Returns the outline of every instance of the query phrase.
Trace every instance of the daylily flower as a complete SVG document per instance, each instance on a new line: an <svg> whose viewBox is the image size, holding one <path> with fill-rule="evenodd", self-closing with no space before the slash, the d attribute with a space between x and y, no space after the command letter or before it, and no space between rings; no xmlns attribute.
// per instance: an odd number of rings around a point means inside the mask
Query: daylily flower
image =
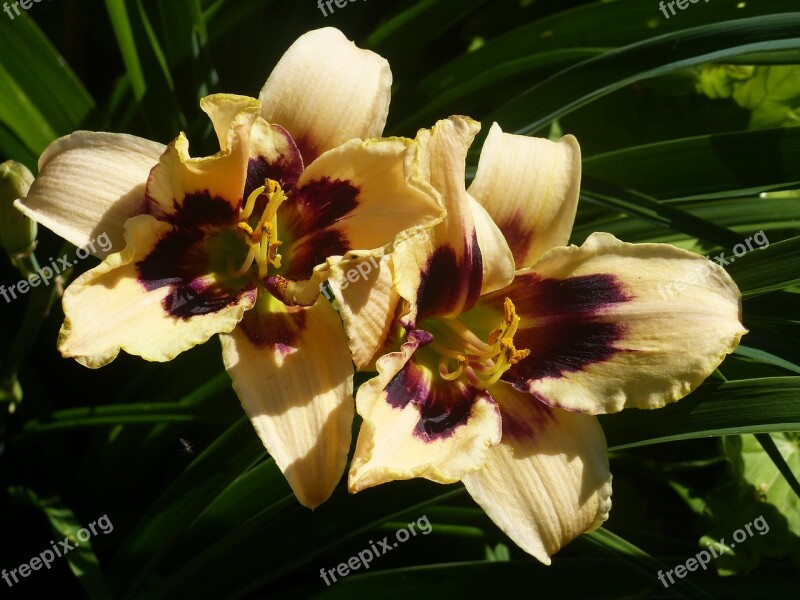
<svg viewBox="0 0 800 600"><path fill-rule="evenodd" d="M116 245L101 264L73 281L62 298L66 318L58 340L61 353L95 369L109 363L123 350L151 361L166 361L220 333L224 362L243 406L261 438L304 506L315 507L328 498L344 472L353 417L353 368L340 318L319 290L330 264L353 251L375 252L444 218L440 195L414 175L413 141L399 138L379 139L388 113L391 79L388 63L374 53L357 48L337 30L328 28L305 34L284 55L261 91L261 100L233 95L212 95L200 101L216 132L221 150L211 157L191 158L183 133L167 147L130 135L78 132L54 142L40 158L39 173L27 197L19 202L20 210L76 245L84 246L104 231Z"/></svg>
<svg viewBox="0 0 800 600"><path fill-rule="evenodd" d="M364 419L348 479L351 493L392 480L422 477L441 483L461 482L493 521L523 549L547 565L552 554L575 537L600 525L610 512L611 482L604 435L595 415L633 407L653 410L680 399L701 383L737 345L745 331L740 323L740 291L722 268L699 256L666 244L628 244L602 232L593 235L580 247L566 245L576 213L580 179L580 148L572 135L558 142L505 134L495 123L485 143L475 178L468 191L464 189L465 154L479 128L472 120L453 116L419 138L428 180L444 194L449 216L426 236L409 239L382 263L383 296L392 298L403 329L400 348L377 359L378 375L361 386L355 402ZM354 353L365 365L393 339L392 323L373 324L361 315L378 313L377 292L334 288L339 300L355 307L358 293L364 306L357 312L342 311ZM685 279L701 264L707 275L672 298L659 293L659 285Z"/></svg>

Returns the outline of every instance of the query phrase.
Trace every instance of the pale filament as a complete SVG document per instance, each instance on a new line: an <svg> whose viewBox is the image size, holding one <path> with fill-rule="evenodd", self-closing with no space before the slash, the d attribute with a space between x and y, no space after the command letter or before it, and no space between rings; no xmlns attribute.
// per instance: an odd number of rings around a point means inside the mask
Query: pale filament
<svg viewBox="0 0 800 600"><path fill-rule="evenodd" d="M278 247L282 244L277 235L277 212L278 208L286 198L280 184L268 178L264 185L256 189L249 195L241 212L237 229L244 234L246 243L249 247L247 255L239 268L231 272L232 277L242 277L248 272L254 261L258 266L258 277L262 279L267 276L269 264L278 269L281 265L281 256L277 252ZM253 212L257 200L264 192L269 197L257 225L253 229L247 222Z"/></svg>
<svg viewBox="0 0 800 600"><path fill-rule="evenodd" d="M513 365L529 355L531 350L518 350L514 347L513 338L518 328L520 319L511 300L506 298L504 304L504 320L500 327L489 334L489 343L483 342L461 322L455 319L445 319L437 320L435 329L439 341L432 341L428 347L440 356L439 373L442 378L448 381L454 381L463 375L472 386L484 389L498 382L504 373ZM454 370L449 369L453 361L458 365ZM446 329L438 326L445 325Z"/></svg>

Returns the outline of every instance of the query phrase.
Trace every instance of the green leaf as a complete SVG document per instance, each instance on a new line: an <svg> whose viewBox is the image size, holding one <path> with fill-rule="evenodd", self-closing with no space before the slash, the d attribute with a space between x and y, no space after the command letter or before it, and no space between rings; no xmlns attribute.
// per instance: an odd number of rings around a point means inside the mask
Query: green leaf
<svg viewBox="0 0 800 600"><path fill-rule="evenodd" d="M742 7L739 0L714 0L700 10L682 12L679 18L664 20L657 8L640 0L620 0L612 2L597 2L557 12L491 39L477 51L466 54L425 76L419 83L420 90L425 92L428 98L433 98L448 89L481 73L485 68L540 53L563 48L620 47L669 32L681 32L699 25L708 25L745 17L797 11L797 4L792 0L763 0L757 3L751 2Z"/></svg>
<svg viewBox="0 0 800 600"><path fill-rule="evenodd" d="M275 600L304 599L337 600L372 600L378 596L383 600L405 600L416 597L433 598L510 598L519 596L521 590L535 590L535 597L569 600L635 598L646 597L658 584L652 573L646 578L615 559L594 558L590 559L562 558L548 567L532 561L488 562L465 562L423 565L348 575L326 588L321 580L296 591L274 596Z"/></svg>
<svg viewBox="0 0 800 600"><path fill-rule="evenodd" d="M774 377L776 378L731 381L723 383L706 383L684 399L654 411L628 410L612 415L599 416L607 437L610 450L616 450L672 441L744 433L755 433L800 430L800 377Z"/></svg>
<svg viewBox="0 0 800 600"><path fill-rule="evenodd" d="M662 142L630 148L586 158L584 162L584 171L587 175L658 198L678 198L743 189L762 189L779 185L786 186L800 184L800 128L790 128L714 135Z"/></svg>
<svg viewBox="0 0 800 600"><path fill-rule="evenodd" d="M72 132L88 117L95 103L54 46L26 14L11 20L4 17L0 19L0 122L13 133L22 144L37 157L54 138ZM19 160L23 158L15 153L13 142L0 145L0 150Z"/></svg>
<svg viewBox="0 0 800 600"><path fill-rule="evenodd" d="M379 51L383 48L390 48L395 51L407 48L421 48L429 42L435 39L455 23L459 21L487 0L421 0L374 30L366 40L366 46ZM414 43L408 43L412 38Z"/></svg>
<svg viewBox="0 0 800 600"><path fill-rule="evenodd" d="M104 0L118 44L135 97L139 100L143 99L147 90L147 86L141 61L137 47L130 18L125 0Z"/></svg>
<svg viewBox="0 0 800 600"><path fill-rule="evenodd" d="M227 486L264 456L263 446L256 436L248 419L242 418L193 461L190 465L149 510L139 525L125 543L109 568L109 579L117 597L129 598L135 596L161 558L177 545L191 524Z"/></svg>
<svg viewBox="0 0 800 600"><path fill-rule="evenodd" d="M500 122L505 129L524 134L534 133L550 122L604 95L637 81L713 61L718 61L744 53L764 50L793 49L800 47L800 38L796 35L800 27L800 12L781 15L772 15L713 24L659 36L583 62L563 71L532 87L491 113L485 120Z"/></svg>
<svg viewBox="0 0 800 600"><path fill-rule="evenodd" d="M92 546L91 536L84 542L85 533L80 539L77 534L85 527L87 532L91 533L90 525L97 525L96 522L83 524L78 520L73 511L58 498L42 499L31 490L20 488L12 488L11 493L44 513L48 520L53 531L55 546L60 549L59 541L68 540L67 545L72 547L55 560L65 559L71 571L91 597L103 600L112 598L107 588L101 568ZM101 533L105 535L113 533L113 520L107 515L97 515L98 519L106 519L111 526L104 528L95 526L93 537ZM44 550L51 550L45 544Z"/></svg>
<svg viewBox="0 0 800 600"><path fill-rule="evenodd" d="M732 246L740 241L740 237L735 233L674 206L659 202L643 194L618 188L590 179L584 179L581 199L598 205L604 206L661 226L672 231L678 231L723 246Z"/></svg>
<svg viewBox="0 0 800 600"><path fill-rule="evenodd" d="M661 571L667 571L669 567L640 548L605 528L601 528L595 531L585 534L584 540L595 545L604 552L614 557L618 560L626 564L646 577ZM672 591L675 595L685 598L697 598L708 599L713 598L689 580L678 579Z"/></svg>
<svg viewBox="0 0 800 600"><path fill-rule="evenodd" d="M800 259L800 236L780 242L774 243L757 251L748 252L740 257L728 257L732 261L737 261L728 267L729 272L739 287L744 297L748 297L800 284L800 274L796 268Z"/></svg>
<svg viewBox="0 0 800 600"><path fill-rule="evenodd" d="M800 537L800 493L797 489L797 480L794 473L800 473L800 438L797 433L787 433L762 434L768 437L789 470L789 478L782 474L775 461L765 449L764 445L754 435L742 435L741 456L743 464L742 476L757 490L761 499L775 506L787 520L791 531Z"/></svg>

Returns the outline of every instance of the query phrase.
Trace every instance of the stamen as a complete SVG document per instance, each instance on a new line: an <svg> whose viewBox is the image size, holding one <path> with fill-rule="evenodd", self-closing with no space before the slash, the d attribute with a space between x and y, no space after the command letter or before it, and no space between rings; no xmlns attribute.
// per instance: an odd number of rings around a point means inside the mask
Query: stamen
<svg viewBox="0 0 800 600"><path fill-rule="evenodd" d="M460 321L456 319L443 319L436 321L436 325L443 325L447 327L433 327L436 341L430 343L429 348L442 357L439 366L440 376L447 381L453 381L463 376L470 385L484 390L498 382L504 373L514 365L531 354L529 349L517 350L513 343L513 338L519 327L520 319L510 298L506 298L503 307L503 324L488 335L488 343L481 340ZM454 359L459 365L455 370L450 371L450 364Z"/></svg>
<svg viewBox="0 0 800 600"><path fill-rule="evenodd" d="M459 336L460 338L469 343L476 348L479 348L481 352L487 350L489 346L481 340L458 319L442 319L440 322L445 325Z"/></svg>
<svg viewBox="0 0 800 600"><path fill-rule="evenodd" d="M267 277L269 265L279 269L281 265L281 256L277 251L282 242L277 239L277 210L286 197L279 183L267 178L264 185L256 189L249 195L239 216L240 220L236 228L246 236L245 241L249 247L247 256L239 269L230 273L235 277L240 277L247 273L255 260L258 267L258 277L262 279ZM267 194L267 202L255 227L251 227L247 220L252 216L256 202L262 194Z"/></svg>
<svg viewBox="0 0 800 600"><path fill-rule="evenodd" d="M243 221L247 220L251 215L255 205L255 203L258 198L267 188L266 184L256 189L249 195L244 208L243 208L239 218Z"/></svg>
<svg viewBox="0 0 800 600"><path fill-rule="evenodd" d="M447 381L453 381L457 379L462 375L464 368L468 365L468 361L466 357L462 355L458 355L456 359L459 365L455 371L449 372L449 360L444 358L440 361L439 370L440 376Z"/></svg>

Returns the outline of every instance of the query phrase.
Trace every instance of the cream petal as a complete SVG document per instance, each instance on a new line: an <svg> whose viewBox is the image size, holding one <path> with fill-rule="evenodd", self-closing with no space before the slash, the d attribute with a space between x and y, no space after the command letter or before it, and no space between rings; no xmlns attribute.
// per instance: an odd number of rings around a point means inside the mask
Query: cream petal
<svg viewBox="0 0 800 600"><path fill-rule="evenodd" d="M303 280L308 278L315 267L331 259L337 260L346 254L371 253L378 250L388 253L402 240L426 230L442 220L444 212L435 191L422 180L416 178L406 159L413 146L411 140L392 138L383 140L352 140L324 154L305 170L299 180L290 202L286 202L279 208L278 219L292 241L280 249L287 267L283 276L290 280Z"/></svg>
<svg viewBox="0 0 800 600"><path fill-rule="evenodd" d="M581 152L577 140L569 134L557 142L544 139L503 133L496 122L491 128L483 147L476 176L468 191L486 209L502 232L513 253L517 269L531 266L549 249L567 244L576 214L581 176Z"/></svg>
<svg viewBox="0 0 800 600"><path fill-rule="evenodd" d="M469 203L476 232L478 246L480 247L483 266L482 273L483 273L481 294L485 294L504 288L513 281L515 269L515 263L513 255L502 233L486 210L473 198L469 195Z"/></svg>
<svg viewBox="0 0 800 600"><path fill-rule="evenodd" d="M169 145L150 174L146 188L149 211L156 217L186 226L210 226L231 225L237 220L247 179L250 151L251 130L258 117L258 102L254 100L246 104L226 95L205 98L203 107L214 120L215 128L228 123L228 128L221 151L212 156L192 158L189 154L189 142L183 132ZM232 116L233 111L240 108L239 112Z"/></svg>
<svg viewBox="0 0 800 600"><path fill-rule="evenodd" d="M343 474L350 444L353 415L353 368L347 350L347 340L336 312L324 298L311 308L287 308L275 299L260 299L256 309L248 312L241 324L230 334L221 336L224 363L245 411L266 448L284 474L300 502L311 509L318 506L330 496Z"/></svg>
<svg viewBox="0 0 800 600"><path fill-rule="evenodd" d="M323 28L303 34L286 52L276 66L261 91L259 98L263 104L262 115L268 122L281 125L291 133L301 151L307 165L324 152L354 138L366 139L381 136L387 117L391 93L392 77L388 62L375 53L358 48L336 28Z"/></svg>
<svg viewBox="0 0 800 600"><path fill-rule="evenodd" d="M596 529L608 516L611 506L611 482L604 434L596 418L547 407L528 395L518 392L506 384L501 383L489 389L499 406L503 421L503 435L500 443L488 449L486 462L481 470L466 475L463 481L467 490L493 521L521 548L545 564L550 564L550 556L582 533Z"/></svg>
<svg viewBox="0 0 800 600"><path fill-rule="evenodd" d="M100 265L77 278L65 291L63 298L65 320L59 335L59 348L64 357L72 357L85 366L97 368L109 363L123 350L151 361L168 361L187 349L206 341L214 334L232 330L255 301L257 292L253 286L240 290L225 290L211 273L202 273L202 265L194 265L195 254L189 248L199 240L188 240L172 225L158 221L149 215L138 215L125 223L126 246L123 251L110 255ZM176 250L186 250L188 262L184 264L175 254Z"/></svg>
<svg viewBox="0 0 800 600"><path fill-rule="evenodd" d="M482 288L484 266L491 263L483 262L474 220L464 182L466 153L480 127L478 123L466 117L452 117L437 123L431 130L420 130L408 159L416 178L428 182L439 193L447 214L446 219L424 236L417 236L394 251L395 284L400 295L411 304L407 321L411 326L427 317L436 316L456 316L473 305L479 296Z"/></svg>
<svg viewBox="0 0 800 600"><path fill-rule="evenodd" d="M513 285L482 298L481 305L499 312L506 297L511 298L521 319L513 344L519 349L529 349L531 354L513 366L502 377L519 389L535 395L546 404L573 411L595 414L615 412L627 407L652 409L680 399L698 386L736 347L745 330L741 322L741 298L738 288L724 269L701 256L664 244L632 244L621 242L609 234L592 234L583 245L553 249L534 268L518 272Z"/></svg>
<svg viewBox="0 0 800 600"><path fill-rule="evenodd" d="M123 226L128 217L146 212L145 186L149 173L165 149L164 145L131 135L99 132L79 131L54 141L44 152L39 161L39 172L26 198L18 200L16 205L25 214L76 246L85 247L105 232L112 244L108 252L99 247L93 253L102 258L110 252L118 252L124 247Z"/></svg>
<svg viewBox="0 0 800 600"><path fill-rule="evenodd" d="M349 490L354 493L388 481L422 477L441 483L450 483L460 480L464 474L482 467L488 447L500 441L500 417L495 403L488 393L457 382L447 382L424 366L416 362L412 356L419 347L430 341L430 334L416 330L411 332L401 351L383 356L376 362L379 375L361 386L356 399L358 412L364 418L349 476Z"/></svg>
<svg viewBox="0 0 800 600"><path fill-rule="evenodd" d="M374 370L375 362L396 337L397 312L402 308L401 299L393 284L393 273L390 255L358 257L332 265L328 281L332 293L338 304L340 314L348 336L351 353L357 370Z"/></svg>

